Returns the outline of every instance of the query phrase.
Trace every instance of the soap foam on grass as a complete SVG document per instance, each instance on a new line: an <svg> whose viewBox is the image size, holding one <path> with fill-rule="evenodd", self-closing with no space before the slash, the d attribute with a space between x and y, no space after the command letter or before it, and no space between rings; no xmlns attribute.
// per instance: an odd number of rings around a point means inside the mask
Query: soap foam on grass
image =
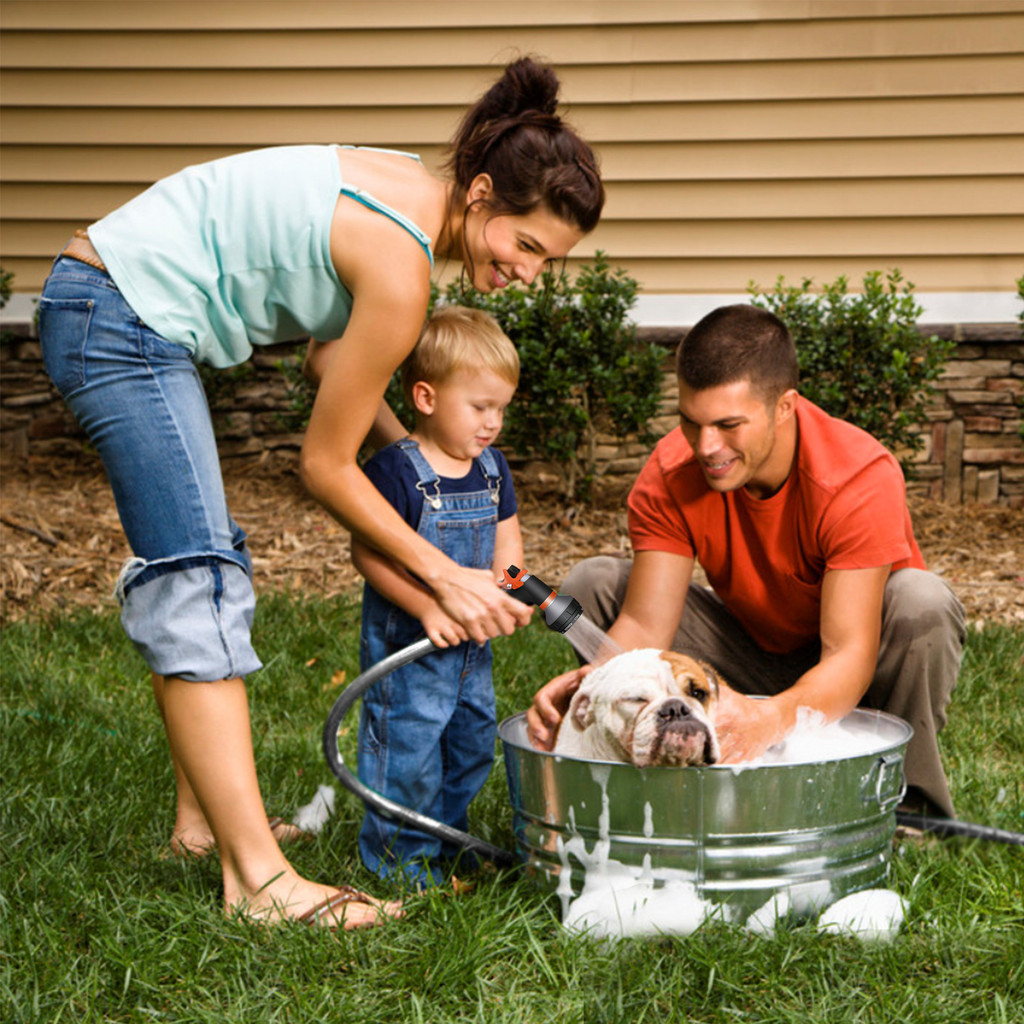
<svg viewBox="0 0 1024 1024"><path fill-rule="evenodd" d="M638 870L609 857L610 804L607 789L611 766L593 765L590 772L602 791L602 807L598 822L598 840L589 852L582 837L577 835L558 843L561 868L557 893L562 900L562 925L568 932L596 939L618 939L627 937L672 936L689 936L718 908L701 898L692 882L679 878L655 879L649 854L645 855L642 868ZM583 890L573 899L569 856L583 864L585 875ZM649 826L653 835L653 813L649 804L645 804L645 833Z"/></svg>

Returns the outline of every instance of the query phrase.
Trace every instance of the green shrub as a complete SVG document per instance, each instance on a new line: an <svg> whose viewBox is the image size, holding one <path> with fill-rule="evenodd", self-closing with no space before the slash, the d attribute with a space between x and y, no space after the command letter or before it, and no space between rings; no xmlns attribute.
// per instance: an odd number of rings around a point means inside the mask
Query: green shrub
<svg viewBox="0 0 1024 1024"><path fill-rule="evenodd" d="M605 255L598 251L592 263L584 265L573 282L564 270L549 269L527 288L507 288L490 294L464 293L456 283L446 293L447 300L489 311L516 345L521 359L521 381L507 414L500 444L517 454L549 460L557 465L562 477L562 494L569 501L588 500L597 471L596 449L599 434L634 435L645 444L653 439L646 424L659 411L662 352L653 344L639 342L629 314L636 300L638 285L623 269L612 270Z"/></svg>
<svg viewBox="0 0 1024 1024"><path fill-rule="evenodd" d="M516 345L521 361L521 379L498 443L507 451L551 461L561 473L563 496L569 501L588 500L597 471L597 437L603 432L636 436L643 444L653 440L646 423L659 412L662 352L656 345L639 342L629 317L639 285L621 269L612 270L604 254L599 252L592 263L582 266L574 282L564 270L549 269L529 287L511 287L489 294L464 290L459 281L448 286L443 300L489 311ZM301 377L301 359L290 358L281 361L291 408L285 419L290 430L301 430L307 425L315 390ZM400 421L410 430L414 421L395 373L385 397ZM432 288L430 310L440 298L437 288Z"/></svg>
<svg viewBox="0 0 1024 1024"><path fill-rule="evenodd" d="M812 280L805 278L800 287L788 286L780 276L771 292L762 293L752 281L748 287L754 305L770 310L788 324L796 345L800 368L800 392L831 414L865 429L901 458L905 468L911 454L921 447L924 439L916 429L926 421L925 411L935 391L933 384L956 345L936 336L924 337L915 324L922 310L912 296L913 285L905 281L897 268L884 275L878 270L865 275L862 293L850 295L845 275L822 287L821 294L812 293Z"/></svg>

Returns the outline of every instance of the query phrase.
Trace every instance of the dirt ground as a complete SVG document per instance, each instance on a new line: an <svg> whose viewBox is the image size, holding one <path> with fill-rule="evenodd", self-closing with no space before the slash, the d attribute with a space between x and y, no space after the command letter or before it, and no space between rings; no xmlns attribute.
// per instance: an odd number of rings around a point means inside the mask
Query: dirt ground
<svg viewBox="0 0 1024 1024"><path fill-rule="evenodd" d="M1 623L28 615L80 606L97 609L114 607L111 589L120 565L130 554L120 529L114 504L98 463L84 457L80 460L52 459L33 465L0 465L0 540L3 550ZM284 588L330 596L356 587L359 580L349 561L347 533L304 493L291 460L274 454L259 461L228 461L224 471L231 513L249 534L258 591ZM929 568L946 578L963 602L972 626L989 621L1024 625L1024 512L997 506L952 506L916 500L911 507L916 534ZM589 554L628 553L624 499L596 509L564 509L557 500L520 489L520 511L525 547L524 566L556 586L573 563Z"/></svg>

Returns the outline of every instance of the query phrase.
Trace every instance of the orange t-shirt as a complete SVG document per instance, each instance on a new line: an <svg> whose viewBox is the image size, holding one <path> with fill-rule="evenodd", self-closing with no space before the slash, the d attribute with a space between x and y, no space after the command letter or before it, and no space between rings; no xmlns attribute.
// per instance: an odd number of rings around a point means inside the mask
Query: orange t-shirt
<svg viewBox="0 0 1024 1024"><path fill-rule="evenodd" d="M780 491L766 500L755 499L744 489L726 493L711 491L680 429L673 430L658 443L632 489L628 502L630 538L635 551L656 550L697 558L718 596L764 651L788 653L818 638L822 582L825 570L870 568L890 564L893 569L926 567L912 532L902 472L893 456L865 431L832 417L802 397L797 404L798 441L794 467Z"/></svg>

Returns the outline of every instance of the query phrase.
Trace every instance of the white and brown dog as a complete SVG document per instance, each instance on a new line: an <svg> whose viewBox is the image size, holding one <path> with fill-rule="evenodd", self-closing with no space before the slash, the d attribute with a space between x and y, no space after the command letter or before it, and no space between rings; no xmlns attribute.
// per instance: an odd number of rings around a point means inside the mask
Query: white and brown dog
<svg viewBox="0 0 1024 1024"><path fill-rule="evenodd" d="M720 683L713 669L686 656L669 651L642 648L618 655L589 673L573 697L557 737L553 752L587 759L621 761L641 767L714 764L720 756L714 721Z"/></svg>

